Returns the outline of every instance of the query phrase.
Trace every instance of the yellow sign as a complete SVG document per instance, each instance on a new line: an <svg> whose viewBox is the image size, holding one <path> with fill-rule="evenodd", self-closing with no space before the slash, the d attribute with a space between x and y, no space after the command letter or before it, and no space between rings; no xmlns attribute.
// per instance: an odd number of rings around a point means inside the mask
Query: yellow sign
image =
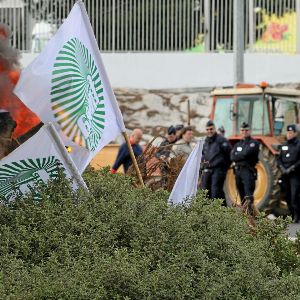
<svg viewBox="0 0 300 300"><path fill-rule="evenodd" d="M288 12L281 16L276 16L275 14L269 15L262 11L263 21L257 28L265 28L260 40L257 40L253 48L259 50L263 49L270 50L275 52L294 53L296 52L296 12Z"/></svg>

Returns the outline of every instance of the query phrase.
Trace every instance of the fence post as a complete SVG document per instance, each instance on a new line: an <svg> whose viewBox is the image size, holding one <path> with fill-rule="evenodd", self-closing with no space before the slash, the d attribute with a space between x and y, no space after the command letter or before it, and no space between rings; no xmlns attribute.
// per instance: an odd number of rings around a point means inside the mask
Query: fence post
<svg viewBox="0 0 300 300"><path fill-rule="evenodd" d="M254 6L254 2L253 0L249 0L249 35L249 50L253 50L253 46L255 42L255 21Z"/></svg>
<svg viewBox="0 0 300 300"><path fill-rule="evenodd" d="M116 24L115 11L116 11L115 0L113 0L112 5L112 52L115 52L115 43L116 31L116 27L115 22Z"/></svg>
<svg viewBox="0 0 300 300"><path fill-rule="evenodd" d="M300 0L296 0L296 53L300 53Z"/></svg>
<svg viewBox="0 0 300 300"><path fill-rule="evenodd" d="M211 14L210 9L210 4L211 0L204 0L204 36L205 52L210 52L210 18Z"/></svg>
<svg viewBox="0 0 300 300"><path fill-rule="evenodd" d="M234 80L233 84L235 85L238 83L243 83L244 81L244 1L238 0L234 0L233 24L234 28L234 51L233 55L234 73Z"/></svg>

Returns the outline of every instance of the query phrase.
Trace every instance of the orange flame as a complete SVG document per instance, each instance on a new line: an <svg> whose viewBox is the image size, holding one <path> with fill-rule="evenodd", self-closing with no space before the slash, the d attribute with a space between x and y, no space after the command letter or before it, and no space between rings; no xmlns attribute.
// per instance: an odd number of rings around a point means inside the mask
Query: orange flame
<svg viewBox="0 0 300 300"><path fill-rule="evenodd" d="M2 71L0 74L1 87L0 108L9 111L13 119L17 122L17 126L13 134L13 138L16 138L22 135L32 128L39 124L41 121L30 109L26 107L24 103L13 93L13 89L19 79L20 73L18 70L13 70L9 71ZM0 69L1 71L1 64Z"/></svg>
<svg viewBox="0 0 300 300"><path fill-rule="evenodd" d="M1 45L0 62L0 109L4 109L10 112L12 118L17 122L17 126L13 133L13 138L16 138L23 134L40 123L40 119L28 108L24 104L17 96L13 94L13 90L19 79L20 73L18 69L17 55L17 51L9 45L9 37L10 33L8 28L5 24L0 24L0 41Z"/></svg>

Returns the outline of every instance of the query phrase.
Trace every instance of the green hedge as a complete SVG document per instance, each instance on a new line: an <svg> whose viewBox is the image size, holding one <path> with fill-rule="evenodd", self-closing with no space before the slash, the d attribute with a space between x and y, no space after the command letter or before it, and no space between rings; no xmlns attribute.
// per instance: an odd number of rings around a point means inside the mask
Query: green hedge
<svg viewBox="0 0 300 300"><path fill-rule="evenodd" d="M255 229L249 226L246 217L232 209L222 207L218 201L212 203L201 192L190 205L171 207L166 204L168 194L164 192L153 192L147 189L135 189L129 177L108 174L106 169L102 172L87 172L85 178L91 193L80 192L73 194L69 187L68 182L62 178L41 189L42 200L37 202L29 197L17 201L9 206L0 205L0 299L7 299L231 299L300 299L299 244L288 241L284 236L287 221L279 220L270 222L264 218L258 219Z"/></svg>

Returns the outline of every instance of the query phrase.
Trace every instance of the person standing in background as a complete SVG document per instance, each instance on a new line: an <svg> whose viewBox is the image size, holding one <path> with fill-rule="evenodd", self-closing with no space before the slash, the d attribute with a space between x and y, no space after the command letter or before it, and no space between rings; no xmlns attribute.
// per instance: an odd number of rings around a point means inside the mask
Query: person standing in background
<svg viewBox="0 0 300 300"><path fill-rule="evenodd" d="M117 172L118 168L122 165L123 165L125 174L132 163L132 162L128 148L126 143L123 143L120 147L115 162L112 167L111 172L113 174ZM142 139L143 134L141 130L141 129L135 128L130 136L130 143L134 153L135 157L137 157L142 154L142 149L140 145L139 144Z"/></svg>
<svg viewBox="0 0 300 300"><path fill-rule="evenodd" d="M201 177L200 188L208 190L208 197L212 199L220 198L225 200L225 195L223 189L224 182L226 177L227 171L231 163L230 157L231 147L227 139L221 135L216 132L215 124L211 120L206 123L206 137L204 142L202 154L201 169ZM224 204L226 203L224 200Z"/></svg>
<svg viewBox="0 0 300 300"><path fill-rule="evenodd" d="M158 150L155 155L158 158L163 160L168 158L170 155L171 150L172 146L176 141L176 130L174 126L170 126L167 130L167 134L165 138L161 143L158 148Z"/></svg>
<svg viewBox="0 0 300 300"><path fill-rule="evenodd" d="M171 154L171 150L173 145L176 141L176 130L174 126L170 126L167 130L167 134L165 138L161 143L158 148L158 150L155 155L155 157L161 160L160 169L161 174L162 178L162 185L164 186L167 182L167 177L170 173L169 158Z"/></svg>
<svg viewBox="0 0 300 300"><path fill-rule="evenodd" d="M182 131L184 127L184 126L183 124L179 124L175 126L176 134L176 141L180 139L181 139Z"/></svg>
<svg viewBox="0 0 300 300"><path fill-rule="evenodd" d="M231 152L231 159L233 163L235 177L237 189L240 195L241 203L245 208L248 213L252 215L254 214L254 194L257 176L257 171L255 167L259 160L259 151L260 143L256 140L251 137L251 133L249 125L243 121L240 128L240 132L242 139L234 145L234 147Z"/></svg>
<svg viewBox="0 0 300 300"><path fill-rule="evenodd" d="M186 160L189 155L192 151L193 147L192 149L191 143L194 136L193 130L192 127L191 127L187 126L189 127L184 127L181 132L181 139L180 139L173 145L172 150L175 156L179 155L183 157Z"/></svg>
<svg viewBox="0 0 300 300"><path fill-rule="evenodd" d="M298 135L295 124L287 125L287 130L286 134L287 142L281 146L281 150L277 162L278 166L282 173L282 182L286 195L286 199L290 212L295 223L300 223L300 142L297 137Z"/></svg>

